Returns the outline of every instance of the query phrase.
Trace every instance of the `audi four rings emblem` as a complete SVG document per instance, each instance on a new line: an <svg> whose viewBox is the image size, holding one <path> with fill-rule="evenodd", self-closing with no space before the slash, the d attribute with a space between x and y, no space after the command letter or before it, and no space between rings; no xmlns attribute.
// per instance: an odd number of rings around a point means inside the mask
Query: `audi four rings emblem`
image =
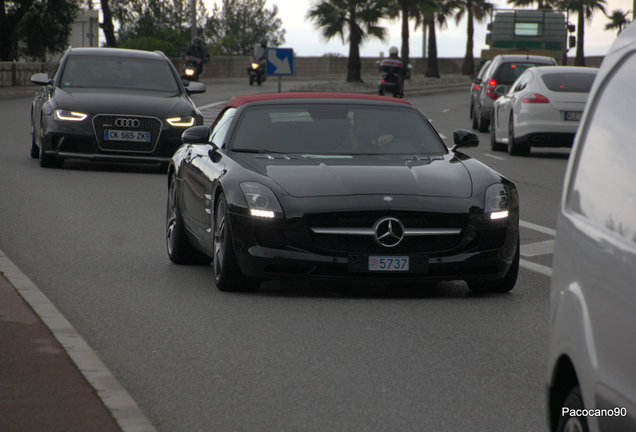
<svg viewBox="0 0 636 432"><path fill-rule="evenodd" d="M136 119L128 118L117 118L115 121L115 125L119 127L136 128L140 127L140 121Z"/></svg>
<svg viewBox="0 0 636 432"><path fill-rule="evenodd" d="M404 227L398 219L391 217L387 217L379 220L375 223L373 229L375 233L375 241L382 246L389 247L397 246L402 240L404 236Z"/></svg>

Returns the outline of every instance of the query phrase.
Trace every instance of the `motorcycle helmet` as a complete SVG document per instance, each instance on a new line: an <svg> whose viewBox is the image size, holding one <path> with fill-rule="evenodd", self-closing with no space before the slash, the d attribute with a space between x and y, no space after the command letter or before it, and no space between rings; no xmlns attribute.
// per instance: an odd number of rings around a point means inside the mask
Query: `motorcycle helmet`
<svg viewBox="0 0 636 432"><path fill-rule="evenodd" d="M200 46L202 44L202 40L201 38L197 36L192 39L192 45L196 46Z"/></svg>
<svg viewBox="0 0 636 432"><path fill-rule="evenodd" d="M393 55L397 56L398 54L398 48L394 46L391 46L389 50L389 55Z"/></svg>

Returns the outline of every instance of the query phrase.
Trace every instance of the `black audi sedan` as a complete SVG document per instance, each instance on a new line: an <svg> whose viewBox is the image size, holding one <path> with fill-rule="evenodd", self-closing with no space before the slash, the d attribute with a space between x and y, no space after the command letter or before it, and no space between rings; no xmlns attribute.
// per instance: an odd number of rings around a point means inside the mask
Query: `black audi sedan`
<svg viewBox="0 0 636 432"><path fill-rule="evenodd" d="M176 264L212 264L216 286L224 292L257 288L261 280L294 277L355 278L394 281L465 280L474 292L507 292L515 286L519 264L519 207L516 187L500 174L460 152L459 148L478 146L478 136L467 130L454 131L455 146L449 150L424 115L407 101L385 97L334 93L281 93L234 98L222 111L211 128L202 125L184 131L183 142L169 164L166 231L168 256Z"/></svg>
<svg viewBox="0 0 636 432"><path fill-rule="evenodd" d="M102 48L71 48L62 56L52 80L47 74L36 74L31 78L31 82L44 86L36 93L31 110L31 127L32 133L31 158L39 158L42 167L61 167L65 159L102 160L106 161L167 163L181 143L180 136L187 127L203 124L203 118L188 95L205 91L205 86L200 83L183 84L176 69L163 53L134 50Z"/></svg>

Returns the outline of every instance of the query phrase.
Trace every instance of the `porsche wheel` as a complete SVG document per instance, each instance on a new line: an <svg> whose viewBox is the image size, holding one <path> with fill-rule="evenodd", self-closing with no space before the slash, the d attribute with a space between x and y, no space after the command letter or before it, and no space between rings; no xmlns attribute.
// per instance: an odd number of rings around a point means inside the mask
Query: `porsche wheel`
<svg viewBox="0 0 636 432"><path fill-rule="evenodd" d="M563 403L561 408L569 408L568 413L562 415L557 426L556 432L587 432L589 431L586 418L581 416L571 416L570 413L573 410L580 410L584 408L581 393L579 387L573 387L570 391L567 397Z"/></svg>
<svg viewBox="0 0 636 432"><path fill-rule="evenodd" d="M528 156L530 153L530 146L526 143L521 142L515 139L514 130L514 118L512 112L509 121L509 134L507 147L509 155L518 156Z"/></svg>
<svg viewBox="0 0 636 432"><path fill-rule="evenodd" d="M211 258L194 248L190 243L187 237L185 228L179 207L176 191L176 179L174 173L170 178L166 215L166 242L169 259L176 264L210 264Z"/></svg>
<svg viewBox="0 0 636 432"><path fill-rule="evenodd" d="M505 148L505 146L497 141L496 138L496 127L497 127L495 115L494 110L493 111L491 115L490 139L490 146L491 150L496 151L503 151Z"/></svg>
<svg viewBox="0 0 636 432"><path fill-rule="evenodd" d="M222 291L232 292L233 291L247 291L257 289L260 284L260 280L245 277L241 272L238 263L233 247L231 230L227 205L224 196L220 195L218 199L215 214L214 235L213 239L214 243L213 249L214 253L213 260L213 265L215 281L217 288Z"/></svg>

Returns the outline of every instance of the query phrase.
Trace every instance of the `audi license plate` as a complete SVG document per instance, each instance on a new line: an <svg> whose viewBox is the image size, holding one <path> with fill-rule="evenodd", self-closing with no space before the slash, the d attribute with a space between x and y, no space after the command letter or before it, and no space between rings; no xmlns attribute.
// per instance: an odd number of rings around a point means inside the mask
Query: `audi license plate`
<svg viewBox="0 0 636 432"><path fill-rule="evenodd" d="M368 261L368 267L369 271L409 271L409 256L369 256Z"/></svg>
<svg viewBox="0 0 636 432"><path fill-rule="evenodd" d="M575 112L568 111L564 112L564 120L569 121L579 121L581 118L582 112Z"/></svg>
<svg viewBox="0 0 636 432"><path fill-rule="evenodd" d="M124 141L145 142L150 142L151 138L151 133L143 131L134 131L114 130L110 130L106 129L108 130L104 130L104 140Z"/></svg>

